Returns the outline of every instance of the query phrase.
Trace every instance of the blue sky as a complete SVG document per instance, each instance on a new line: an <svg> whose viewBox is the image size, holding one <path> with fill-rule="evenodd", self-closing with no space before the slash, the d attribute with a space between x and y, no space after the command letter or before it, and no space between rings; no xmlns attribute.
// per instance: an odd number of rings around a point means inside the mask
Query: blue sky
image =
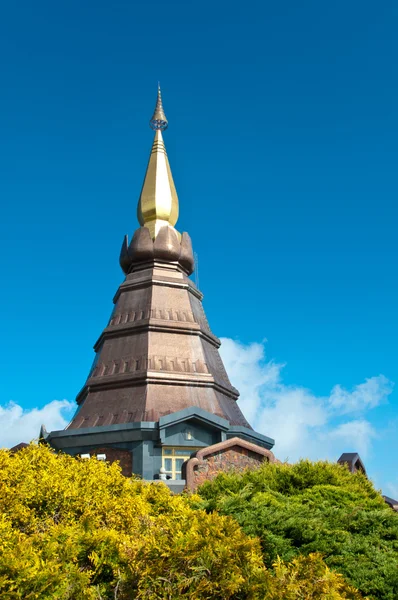
<svg viewBox="0 0 398 600"><path fill-rule="evenodd" d="M290 460L302 455L336 458L341 452L363 448L370 476L388 492L398 491L394 457L398 449L397 366L397 146L397 9L392 2L250 2L242 3L206 2L18 2L3 7L0 28L1 93L0 98L0 247L2 282L1 379L2 430L24 433L44 417L61 426L67 404L53 404L53 400L73 402L86 377L93 357L92 347L112 311L112 297L123 277L117 259L123 235L136 229L136 206L152 141L149 125L159 79L170 125L165 140L180 200L179 230L189 230L199 257L199 275L207 315L215 335L226 338L224 356L233 382L242 390L241 405L277 444ZM287 411L301 428L284 429L277 416Z"/></svg>

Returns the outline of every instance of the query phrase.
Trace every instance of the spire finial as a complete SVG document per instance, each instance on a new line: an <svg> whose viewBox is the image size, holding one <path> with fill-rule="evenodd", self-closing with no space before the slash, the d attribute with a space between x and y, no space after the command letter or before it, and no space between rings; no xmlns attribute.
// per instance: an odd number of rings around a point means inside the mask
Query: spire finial
<svg viewBox="0 0 398 600"><path fill-rule="evenodd" d="M149 229L153 241L162 227L167 226L174 228L178 218L178 199L163 139L162 133L168 126L162 103L160 86L158 83L158 93L156 107L149 126L156 132L138 205L138 219L141 225Z"/></svg>
<svg viewBox="0 0 398 600"><path fill-rule="evenodd" d="M157 100L154 113L150 121L150 127L155 131L159 130L163 131L168 128L168 123L163 107L161 93L160 84L158 81L158 87Z"/></svg>

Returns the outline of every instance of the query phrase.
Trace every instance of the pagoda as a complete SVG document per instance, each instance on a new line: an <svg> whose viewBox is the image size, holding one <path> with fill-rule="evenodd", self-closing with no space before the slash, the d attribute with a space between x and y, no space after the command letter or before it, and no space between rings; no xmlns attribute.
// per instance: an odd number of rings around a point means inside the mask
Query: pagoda
<svg viewBox="0 0 398 600"><path fill-rule="evenodd" d="M115 306L108 323L94 346L96 356L84 386L77 396L77 411L65 430L48 432L42 427L41 438L55 449L84 457L94 456L109 461L119 460L125 475L137 474L148 480L157 479L161 473L171 480L181 479L181 466L191 453L220 442L237 437L268 450L274 446L274 440L254 431L243 415L237 403L239 393L231 384L219 354L220 341L210 330L202 305L202 294L189 277L195 271L191 240L187 232L179 233L175 227L179 211L178 198L162 135L168 125L162 102L161 91L158 87L156 107L150 125L155 133L146 173L138 203L138 219L140 226L135 232L130 243L125 235L120 256L120 265L126 276L113 300Z"/></svg>

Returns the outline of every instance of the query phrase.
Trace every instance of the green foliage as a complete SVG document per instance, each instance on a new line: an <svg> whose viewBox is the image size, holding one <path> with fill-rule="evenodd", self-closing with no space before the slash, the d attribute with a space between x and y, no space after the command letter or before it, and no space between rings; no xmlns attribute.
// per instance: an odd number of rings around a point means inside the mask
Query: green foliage
<svg viewBox="0 0 398 600"><path fill-rule="evenodd" d="M365 594L374 598L386 600L398 600L398 515L390 509L368 479L361 473L351 474L346 467L326 462L312 463L308 461L302 461L294 465L278 464L267 464L257 470L247 471L241 475L233 474L220 474L214 481L205 483L199 490L200 499L196 496L192 498L192 505L235 518L247 534L260 537L265 564L270 568L279 556L283 561L290 561L301 554L321 553L329 567L343 574L349 582Z"/></svg>
<svg viewBox="0 0 398 600"><path fill-rule="evenodd" d="M193 598L254 598L254 592L259 586L265 573L258 541L247 538L233 519L193 510L182 496L173 496L163 484L146 485L141 481L123 478L117 465L107 465L95 460L82 461L63 454L56 455L47 448L32 445L15 455L0 451L0 509L3 514L0 524L0 593L2 600L66 599Z"/></svg>
<svg viewBox="0 0 398 600"><path fill-rule="evenodd" d="M126 600L132 599L167 600L181 599L250 600L302 600L310 598L317 600L358 600L362 597L337 573L328 569L321 557L316 554L300 558L288 564L278 559L272 569L265 569L259 540L246 536L234 518L204 511L195 506L200 498L172 495L164 484L146 484L138 480L124 478L116 464L110 465L94 460L84 461L62 454L56 455L48 447L32 445L14 455L0 450L0 597L4 600Z"/></svg>

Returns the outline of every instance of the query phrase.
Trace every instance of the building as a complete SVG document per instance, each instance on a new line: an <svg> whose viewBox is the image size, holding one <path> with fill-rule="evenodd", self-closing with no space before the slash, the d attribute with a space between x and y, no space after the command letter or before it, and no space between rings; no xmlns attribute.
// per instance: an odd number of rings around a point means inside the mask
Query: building
<svg viewBox="0 0 398 600"><path fill-rule="evenodd" d="M178 217L178 199L162 135L168 124L162 104L161 93L159 88L156 107L150 124L155 136L138 204L138 219L140 224L130 243L124 238L119 262L126 276L114 298L114 308L109 321L94 346L96 356L86 382L76 398L78 409L66 430L47 432L43 426L40 437L53 447L73 455L91 456L110 461L119 460L125 475L135 473L147 480L157 479L160 474L172 480L181 480L181 465L195 452L212 445L237 438L268 450L274 446L274 440L254 431L243 415L237 403L239 392L231 385L219 353L220 341L210 330L202 305L202 295L189 277L194 272L194 261L190 236L185 232L181 234L175 229Z"/></svg>
<svg viewBox="0 0 398 600"><path fill-rule="evenodd" d="M343 453L340 457L337 462L343 465L347 465L351 473L355 473L359 471L366 475L366 470L364 465L358 453Z"/></svg>

